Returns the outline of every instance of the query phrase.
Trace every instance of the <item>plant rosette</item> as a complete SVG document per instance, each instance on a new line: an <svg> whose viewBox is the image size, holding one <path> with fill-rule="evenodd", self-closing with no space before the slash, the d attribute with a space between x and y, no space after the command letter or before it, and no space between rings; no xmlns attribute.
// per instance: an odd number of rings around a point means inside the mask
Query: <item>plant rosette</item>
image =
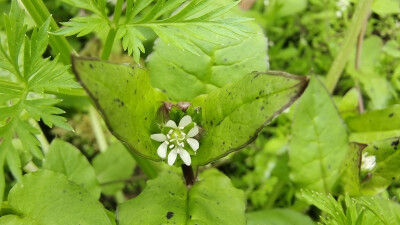
<svg viewBox="0 0 400 225"><path fill-rule="evenodd" d="M174 120L167 121L161 130L161 133L153 134L149 136L153 140L161 143L158 148L157 151L158 156L163 159L167 158L168 165L172 166L176 161L178 154L185 165L190 166L191 164L191 155L195 155L199 147L199 142L194 137L199 133L199 129L196 123L192 121L191 116L187 115L180 120L178 126Z"/></svg>

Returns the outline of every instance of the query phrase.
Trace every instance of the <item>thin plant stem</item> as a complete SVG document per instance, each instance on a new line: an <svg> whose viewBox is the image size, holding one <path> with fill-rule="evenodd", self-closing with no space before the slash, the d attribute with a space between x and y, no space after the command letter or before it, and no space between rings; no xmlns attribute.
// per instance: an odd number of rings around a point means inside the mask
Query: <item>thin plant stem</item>
<svg viewBox="0 0 400 225"><path fill-rule="evenodd" d="M192 166L188 166L184 164L182 164L181 167L186 183L187 186L192 186L194 184L195 180L195 178Z"/></svg>
<svg viewBox="0 0 400 225"><path fill-rule="evenodd" d="M351 51L356 43L357 38L362 28L364 21L370 10L370 5L371 7L372 0L360 0L357 4L356 8L349 27L345 35L344 40L338 54L335 58L333 63L331 66L326 78L326 87L331 94L334 90L341 75L343 71L350 54L349 51Z"/></svg>
<svg viewBox="0 0 400 225"><path fill-rule="evenodd" d="M356 55L355 62L355 69L358 71L360 69L361 55L362 47L365 34L370 13L369 12L364 21L364 24L358 38L357 45ZM359 79L356 76L355 81L355 86L357 91L358 97L358 109L360 113L363 113L365 111L364 108L364 102L362 96Z"/></svg>
<svg viewBox="0 0 400 225"><path fill-rule="evenodd" d="M97 112L92 105L89 108L89 115L92 127L93 130L96 138L97 143L99 147L100 152L105 152L108 146L106 140L104 133L101 126L99 117Z"/></svg>
<svg viewBox="0 0 400 225"><path fill-rule="evenodd" d="M118 25L121 14L124 1L125 0L117 0L117 1L114 12L113 19L113 24L108 33L104 47L101 57L101 59L106 60L108 59L111 53L111 52L118 28Z"/></svg>
<svg viewBox="0 0 400 225"><path fill-rule="evenodd" d="M49 146L50 146L48 141L41 128L36 120L32 119L29 120L29 121L32 126L39 130L39 134L35 135L36 137L39 141L42 147L42 150L45 156L47 154L49 150Z"/></svg>
<svg viewBox="0 0 400 225"><path fill-rule="evenodd" d="M27 163L23 168L24 171L30 173L38 171L39 169L36 164L35 164L31 161Z"/></svg>

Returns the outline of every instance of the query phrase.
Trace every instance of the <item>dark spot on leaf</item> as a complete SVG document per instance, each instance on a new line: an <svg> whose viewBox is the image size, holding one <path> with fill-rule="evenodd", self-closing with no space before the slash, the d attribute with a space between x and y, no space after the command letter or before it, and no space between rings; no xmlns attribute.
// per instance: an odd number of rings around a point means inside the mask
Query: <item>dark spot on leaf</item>
<svg viewBox="0 0 400 225"><path fill-rule="evenodd" d="M161 92L166 93L166 90L164 89L161 90L163 91Z"/></svg>
<svg viewBox="0 0 400 225"><path fill-rule="evenodd" d="M218 205L221 203L217 202Z"/></svg>
<svg viewBox="0 0 400 225"><path fill-rule="evenodd" d="M397 146L399 145L399 139L397 140L392 142L391 145L391 147L392 145L394 149L397 150Z"/></svg>
<svg viewBox="0 0 400 225"><path fill-rule="evenodd" d="M393 177L392 176L392 180L395 180L397 178Z"/></svg>
<svg viewBox="0 0 400 225"><path fill-rule="evenodd" d="M93 65L91 64L89 64L89 66L92 70L93 69Z"/></svg>
<svg viewBox="0 0 400 225"><path fill-rule="evenodd" d="M147 120L147 117L145 117L145 120Z"/></svg>
<svg viewBox="0 0 400 225"><path fill-rule="evenodd" d="M172 212L167 212L166 217L167 219L171 219L173 217L174 213Z"/></svg>
<svg viewBox="0 0 400 225"><path fill-rule="evenodd" d="M66 190L63 190L63 193L66 193Z"/></svg>
<svg viewBox="0 0 400 225"><path fill-rule="evenodd" d="M259 95L258 97L257 95L256 100L259 99Z"/></svg>
<svg viewBox="0 0 400 225"><path fill-rule="evenodd" d="M263 105L260 109L262 112L264 110L264 106Z"/></svg>
<svg viewBox="0 0 400 225"><path fill-rule="evenodd" d="M393 117L394 115L394 113L390 113L389 116L389 117Z"/></svg>
<svg viewBox="0 0 400 225"><path fill-rule="evenodd" d="M136 140L139 142L140 142L140 139Z"/></svg>
<svg viewBox="0 0 400 225"><path fill-rule="evenodd" d="M120 99L119 98L115 98L113 101L117 103L119 107L123 107L124 106L124 102Z"/></svg>
<svg viewBox="0 0 400 225"><path fill-rule="evenodd" d="M213 125L213 121L210 121L211 127Z"/></svg>
<svg viewBox="0 0 400 225"><path fill-rule="evenodd" d="M375 150L379 150L379 148L378 147L374 145L373 147Z"/></svg>
<svg viewBox="0 0 400 225"><path fill-rule="evenodd" d="M192 215L190 215L189 217L191 220L192 216Z"/></svg>

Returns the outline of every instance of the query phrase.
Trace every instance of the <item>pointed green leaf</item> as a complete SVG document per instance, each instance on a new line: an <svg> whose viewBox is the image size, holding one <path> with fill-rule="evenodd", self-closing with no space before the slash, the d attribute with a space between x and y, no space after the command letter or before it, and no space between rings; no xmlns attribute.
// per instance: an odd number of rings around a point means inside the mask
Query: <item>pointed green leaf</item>
<svg viewBox="0 0 400 225"><path fill-rule="evenodd" d="M379 131L400 130L400 105L393 105L393 106L380 110L375 110L364 113L363 114L346 119L346 123L351 130L355 132L368 132Z"/></svg>
<svg viewBox="0 0 400 225"><path fill-rule="evenodd" d="M244 210L245 212L245 201L243 192L235 188L227 177L216 170L209 170L204 172L200 175L200 179L192 188L188 190L181 179L177 174L170 172L161 173L156 179L149 181L147 187L139 196L124 203L119 206L118 211L120 225L165 224L180 224L184 225L205 224L219 224L242 225L246 224Z"/></svg>
<svg viewBox="0 0 400 225"><path fill-rule="evenodd" d="M158 110L162 104L167 98L160 92L151 87L148 75L148 71L138 66L135 67L79 58L73 56L72 61L73 69L79 81L89 94L104 118L106 123L113 134L119 139L128 145L130 149L143 156L150 159L159 161L160 160L150 138L150 135L159 131L152 132L151 130L157 115Z"/></svg>
<svg viewBox="0 0 400 225"><path fill-rule="evenodd" d="M341 184L343 189L343 193L348 193L348 194L353 196L355 195L359 195L360 191L361 183L360 177L361 157L363 149L367 147L367 145L358 143L350 143L348 147L347 154L345 158L344 165L344 170L341 179Z"/></svg>
<svg viewBox="0 0 400 225"><path fill-rule="evenodd" d="M375 110L369 111L359 115L350 117L345 120L349 128L353 132L350 136L350 140L353 141L365 143L369 143L374 141L386 139L391 137L400 136L400 105L394 105L387 108L379 110Z"/></svg>
<svg viewBox="0 0 400 225"><path fill-rule="evenodd" d="M12 210L16 214L11 214L0 217L0 224L5 225L67 225L74 224L97 225L112 225L102 205L83 188L81 186L70 181L64 175L47 170L37 172L28 174L23 177L21 182L17 183L11 190L8 197L8 203Z"/></svg>
<svg viewBox="0 0 400 225"><path fill-rule="evenodd" d="M163 41L159 40L155 42L154 51L148 58L148 66L150 71L151 81L154 86L166 92L169 98L175 101L189 101L201 94L208 93L229 83L238 80L246 74L255 71L267 71L268 65L266 40L260 27L253 23L249 23L244 26L252 31L251 37L238 37L217 27L211 30L215 33L210 34L210 30L202 26L197 26L196 29L190 29L183 26L184 32L202 41L196 41L193 50L199 54L194 54L186 49L186 50L177 49L176 46L167 44ZM181 40L178 44L184 44ZM177 32L183 32L179 30Z"/></svg>
<svg viewBox="0 0 400 225"><path fill-rule="evenodd" d="M347 152L348 139L345 126L329 94L321 82L315 77L313 77L308 87L297 105L293 120L292 131L292 136L289 153L290 157L289 164L291 168L291 178L300 188L308 188L325 193L329 193L333 190L340 175L342 164Z"/></svg>
<svg viewBox="0 0 400 225"><path fill-rule="evenodd" d="M129 178L133 174L136 163L123 144L118 142L109 146L106 151L101 153L94 158L92 162L94 168L96 172L98 180L101 184L102 192L103 194L112 195L118 191L123 189L125 185L125 181L124 180Z"/></svg>
<svg viewBox="0 0 400 225"><path fill-rule="evenodd" d="M368 146L364 151L369 156L376 156L376 164L371 172L371 177L366 181L362 184L362 193L367 194L375 194L380 192L384 190L393 182L400 179L400 138L398 137L384 140L372 142Z"/></svg>
<svg viewBox="0 0 400 225"><path fill-rule="evenodd" d="M207 95L201 96L193 100L193 104L188 110L189 114L195 115L199 112L201 118L200 125L204 130L204 134L200 140L200 147L197 151L197 155L191 158L194 165L203 165L220 158L231 152L241 149L254 140L263 127L270 123L273 119L292 104L302 93L308 82L306 77L295 76L280 72L269 72L265 73L254 73L246 75L237 81L227 85L220 89L214 91Z"/></svg>
<svg viewBox="0 0 400 225"><path fill-rule="evenodd" d="M64 174L68 177L69 180L74 182L80 185L90 193L93 197L98 198L100 197L101 188L97 179L96 174L94 169L83 154L74 146L70 144L59 139L55 139L51 144L48 153L45 158L43 166L44 169L52 170L52 171Z"/></svg>

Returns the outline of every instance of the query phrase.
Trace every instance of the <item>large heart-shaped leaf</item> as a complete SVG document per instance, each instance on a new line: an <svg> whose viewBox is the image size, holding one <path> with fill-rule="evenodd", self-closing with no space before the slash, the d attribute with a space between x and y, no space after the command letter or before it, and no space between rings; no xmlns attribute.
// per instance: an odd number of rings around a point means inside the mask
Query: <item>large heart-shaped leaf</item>
<svg viewBox="0 0 400 225"><path fill-rule="evenodd" d="M320 81L313 76L307 89L304 93L298 104L293 118L292 137L290 144L289 156L290 156L289 164L291 168L291 179L300 187L313 189L325 193L330 193L333 189L340 175L346 155L348 146L348 139L346 129L342 120L329 94Z"/></svg>
<svg viewBox="0 0 400 225"><path fill-rule="evenodd" d="M147 158L154 160L160 160L152 143L150 137L152 128L151 127L156 119L158 109L166 98L164 94L158 91L151 86L147 70L138 66L133 67L94 60L85 59L77 57L72 57L72 63L74 72L78 80L86 90L102 115L112 133L119 139L128 145L130 149Z"/></svg>
<svg viewBox="0 0 400 225"><path fill-rule="evenodd" d="M197 55L190 52L179 49L172 45L166 44L161 40L155 41L154 51L148 58L148 66L150 71L151 81L154 86L166 91L168 97L175 101L189 101L201 94L205 94L211 91L222 87L228 83L239 80L240 78L253 71L267 71L268 67L267 46L267 41L262 29L257 23L253 22L242 23L243 28L248 30L248 34L238 38L227 35L223 28L214 30L215 34L200 38L205 41L195 40L194 42L199 49L201 49L201 54ZM199 26L196 30L187 30L188 34L196 36L203 35L203 27ZM213 7L229 4L231 0L213 0ZM236 16L241 13L239 9L233 9L227 16Z"/></svg>
<svg viewBox="0 0 400 225"><path fill-rule="evenodd" d="M194 225L195 224L217 224L244 225L246 220L245 215L245 202L244 193L240 190L234 188L230 180L226 176L214 169L203 172L200 176L200 180L192 188L188 190L180 177L176 174L172 172L162 172L156 179L148 181L147 187L139 196L120 205L118 209L118 220L120 225L166 224Z"/></svg>
<svg viewBox="0 0 400 225"><path fill-rule="evenodd" d="M201 115L201 125L204 129L204 133L200 142L200 146L195 157L193 157L193 164L198 165L203 165L222 157L231 152L241 149L254 140L263 127L270 123L273 119L292 104L302 93L307 85L308 81L306 77L295 76L280 72L269 72L265 73L255 73L249 74L237 81L227 85L220 89L214 91L207 95L200 96L193 100L192 106L188 109L188 113L194 115L199 111Z"/></svg>
<svg viewBox="0 0 400 225"><path fill-rule="evenodd" d="M46 170L41 171L25 175L20 182L15 185L11 190L8 197L8 202L13 214L6 215L0 218L0 224L5 225L68 225L72 224L99 225L110 225L112 224L108 217L104 208L92 195L79 185L73 182L69 181L65 175Z"/></svg>
<svg viewBox="0 0 400 225"><path fill-rule="evenodd" d="M96 177L96 174L94 169L88 161L86 157L74 146L70 144L59 139L56 139L51 143L48 154L46 156L43 164L43 168L51 170L56 172L65 174L68 178L70 180L80 185L93 195L95 198L99 198L101 190L99 183Z"/></svg>

